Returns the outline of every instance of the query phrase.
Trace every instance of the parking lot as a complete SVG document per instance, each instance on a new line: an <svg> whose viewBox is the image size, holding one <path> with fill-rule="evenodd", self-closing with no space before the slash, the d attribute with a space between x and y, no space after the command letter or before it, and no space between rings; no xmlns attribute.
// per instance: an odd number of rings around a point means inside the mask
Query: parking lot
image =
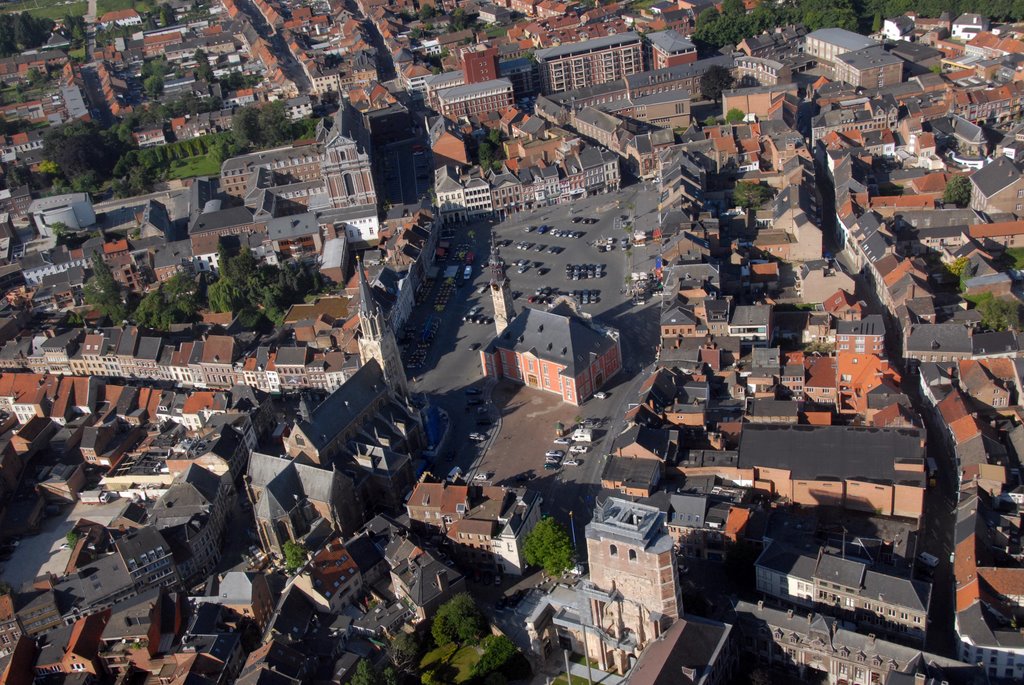
<svg viewBox="0 0 1024 685"><path fill-rule="evenodd" d="M457 465L469 479L483 472L487 482L525 485L545 497L544 510L569 525L572 512L579 532L589 519L600 484L601 467L635 387L643 378L638 374L654 361L658 337L658 299L635 305L625 285L628 273L651 271L658 248L653 246L623 250L620 243L628 236L620 217L656 212L654 195L640 185L616 193L589 197L575 203L525 212L496 223L481 221L454 229L448 266L457 264L456 254L464 250L474 252L470 281L450 284L439 301L443 285L438 281L424 296L424 305L416 307L407 327L412 334L434 331L430 344L424 348L414 341L409 346L420 349L415 367L409 367L413 391L425 393L452 417L452 450L440 456L432 471L442 477ZM556 295L585 289L599 292L579 309L596 320L619 330L625 371L608 381L606 399L591 398L582 408L564 404L554 395L508 383L488 384L482 378L479 350L495 336L487 259L492 234L503 246L499 251L506 264L517 311L528 306L545 308ZM544 470L545 451L569 448L554 444L554 422L571 423L575 417L604 419L587 454L579 456L580 466L564 466L556 470ZM594 264L595 277L575 280L566 276L566 265ZM581 238L552 234L552 230L582 232ZM598 247L615 237L616 249L603 251ZM533 250L516 249L516 243L534 242ZM520 272L514 261L527 259L531 264ZM485 439L477 443L467 438L478 431ZM539 235L536 228L545 223L553 229ZM597 276L597 263L603 265L604 277ZM480 394L466 395L466 388L478 389ZM479 307L474 321L466 316Z"/></svg>

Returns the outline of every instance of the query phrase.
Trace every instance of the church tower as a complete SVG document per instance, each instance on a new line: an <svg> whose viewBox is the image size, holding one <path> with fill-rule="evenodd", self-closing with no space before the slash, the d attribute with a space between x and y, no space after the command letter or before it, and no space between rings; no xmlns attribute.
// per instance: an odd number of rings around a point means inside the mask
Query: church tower
<svg viewBox="0 0 1024 685"><path fill-rule="evenodd" d="M491 271L490 288L492 296L496 331L499 337L514 317L513 299L510 287L510 282L506 274L505 265L498 252L497 247L492 241L492 246L489 264Z"/></svg>
<svg viewBox="0 0 1024 685"><path fill-rule="evenodd" d="M407 379L394 334L374 298L361 263L357 262L360 298L359 310L360 322L360 336L358 342L361 361L365 363L371 359L375 359L382 369L385 381L394 392L403 398L408 396Z"/></svg>

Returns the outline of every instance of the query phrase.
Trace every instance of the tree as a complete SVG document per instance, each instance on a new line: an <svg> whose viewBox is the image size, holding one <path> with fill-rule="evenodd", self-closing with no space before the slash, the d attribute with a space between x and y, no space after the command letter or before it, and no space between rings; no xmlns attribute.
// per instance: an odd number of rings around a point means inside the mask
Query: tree
<svg viewBox="0 0 1024 685"><path fill-rule="evenodd" d="M729 69L720 65L716 64L709 67L707 71L702 75L699 84L702 97L707 100L718 101L722 98L722 92L732 87L734 79Z"/></svg>
<svg viewBox="0 0 1024 685"><path fill-rule="evenodd" d="M81 537L80 533L73 529L66 534L66 541L69 546L73 548Z"/></svg>
<svg viewBox="0 0 1024 685"><path fill-rule="evenodd" d="M958 207L965 207L970 203L971 197L971 182L966 176L960 175L955 175L949 181L943 192L943 202L946 204L954 204Z"/></svg>
<svg viewBox="0 0 1024 685"><path fill-rule="evenodd" d="M982 318L982 325L993 331L1003 331L1009 329L1020 330L1021 322L1020 303L1013 299L989 297L980 301L977 306Z"/></svg>
<svg viewBox="0 0 1024 685"><path fill-rule="evenodd" d="M554 519L550 517L544 517L527 536L524 545L524 555L527 563L543 567L550 576L557 576L567 571L573 566L574 554L569 536L564 527Z"/></svg>
<svg viewBox="0 0 1024 685"><path fill-rule="evenodd" d="M388 647L388 656L391 663L398 672L414 674L418 669L422 647L421 642L417 633L411 633L399 632L391 641Z"/></svg>
<svg viewBox="0 0 1024 685"><path fill-rule="evenodd" d="M454 642L467 643L478 640L486 629L486 622L477 605L468 593L460 593L441 605L434 617L431 629L431 635L440 647Z"/></svg>
<svg viewBox="0 0 1024 685"><path fill-rule="evenodd" d="M173 8L168 3L162 3L159 7L160 22L163 27L172 26L175 22L175 17Z"/></svg>
<svg viewBox="0 0 1024 685"><path fill-rule="evenodd" d="M703 122L703 126L708 127L715 126L719 123L717 118L712 115L708 115Z"/></svg>
<svg viewBox="0 0 1024 685"><path fill-rule="evenodd" d="M725 118L726 122L731 123L739 123L743 121L746 115L743 111L737 108L731 108L726 114Z"/></svg>
<svg viewBox="0 0 1024 685"><path fill-rule="evenodd" d="M951 263L945 266L945 268L951 278L961 283L961 289L963 288L964 278L970 264L970 260L966 256L961 256Z"/></svg>
<svg viewBox="0 0 1024 685"><path fill-rule="evenodd" d="M523 658L515 644L507 637L503 635L491 635L484 638L481 644L483 651L482 655L472 669L472 675L477 678L482 678L497 673L514 678L518 676L523 669L520 662Z"/></svg>
<svg viewBox="0 0 1024 685"><path fill-rule="evenodd" d="M58 245L62 245L66 243L70 233L69 227L65 223L57 221L50 224L50 228L55 238Z"/></svg>
<svg viewBox="0 0 1024 685"><path fill-rule="evenodd" d="M734 203L738 206L748 209L760 207L772 197L773 193L771 189L767 186L752 182L740 181L736 183L733 193L733 197Z"/></svg>
<svg viewBox="0 0 1024 685"><path fill-rule="evenodd" d="M92 267L93 275L87 280L83 290L86 302L95 307L102 313L108 317L117 325L127 319L127 308L119 286L113 277L111 270L98 254L94 254L92 258Z"/></svg>
<svg viewBox="0 0 1024 685"><path fill-rule="evenodd" d="M48 130L44 137L43 155L44 159L54 163L65 180L70 181L88 176L91 181L108 179L115 165L126 148L116 136L116 132L103 131L95 122L74 121Z"/></svg>
<svg viewBox="0 0 1024 685"><path fill-rule="evenodd" d="M198 79L211 83L215 80L213 69L210 64L208 57L202 49L197 49L194 54L193 57L197 63L196 75Z"/></svg>
<svg viewBox="0 0 1024 685"><path fill-rule="evenodd" d="M293 540L288 540L283 544L283 549L285 560L285 566L289 573L293 573L305 564L307 557L307 551L302 544Z"/></svg>
<svg viewBox="0 0 1024 685"><path fill-rule="evenodd" d="M154 74L146 78L143 83L143 87L147 95L152 99L156 99L163 94L164 86L164 79L162 75Z"/></svg>
<svg viewBox="0 0 1024 685"><path fill-rule="evenodd" d="M358 662L355 672L349 682L353 685L382 685L382 680L380 676L369 664L367 660L363 659Z"/></svg>
<svg viewBox="0 0 1024 685"><path fill-rule="evenodd" d="M420 8L419 13L420 19L424 21L428 21L434 17L436 13L434 7L428 4L423 4Z"/></svg>

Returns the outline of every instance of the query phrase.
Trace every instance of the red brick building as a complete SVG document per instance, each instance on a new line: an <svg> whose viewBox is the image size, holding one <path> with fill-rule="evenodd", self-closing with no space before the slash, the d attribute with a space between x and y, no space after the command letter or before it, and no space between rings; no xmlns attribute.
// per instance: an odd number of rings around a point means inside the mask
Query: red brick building
<svg viewBox="0 0 1024 685"><path fill-rule="evenodd" d="M497 48L492 47L481 51L468 51L463 54L463 66L464 80L466 84L473 84L498 79L498 53Z"/></svg>
<svg viewBox="0 0 1024 685"><path fill-rule="evenodd" d="M697 52L695 44L681 35L676 30L667 30L648 34L650 57L648 69L653 70L666 68L695 62L697 58Z"/></svg>
<svg viewBox="0 0 1024 685"><path fill-rule="evenodd" d="M622 363L618 331L600 327L577 316L567 304L561 304L549 311L525 307L480 354L484 375L500 379L506 378L525 385L561 395L563 402L579 405L595 393L621 369Z"/></svg>

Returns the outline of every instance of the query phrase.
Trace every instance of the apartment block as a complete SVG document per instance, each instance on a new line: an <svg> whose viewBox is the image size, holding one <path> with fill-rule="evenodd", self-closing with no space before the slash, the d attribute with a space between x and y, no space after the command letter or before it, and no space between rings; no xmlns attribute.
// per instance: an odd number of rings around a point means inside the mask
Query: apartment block
<svg viewBox="0 0 1024 685"><path fill-rule="evenodd" d="M542 77L543 93L554 93L578 89L614 81L643 71L643 49L639 35L633 32L618 34L540 50L534 52Z"/></svg>
<svg viewBox="0 0 1024 685"><path fill-rule="evenodd" d="M441 114L451 119L455 119L499 110L512 105L514 101L512 82L507 79L494 79L477 83L472 83L447 89L438 93L437 98L439 110Z"/></svg>

